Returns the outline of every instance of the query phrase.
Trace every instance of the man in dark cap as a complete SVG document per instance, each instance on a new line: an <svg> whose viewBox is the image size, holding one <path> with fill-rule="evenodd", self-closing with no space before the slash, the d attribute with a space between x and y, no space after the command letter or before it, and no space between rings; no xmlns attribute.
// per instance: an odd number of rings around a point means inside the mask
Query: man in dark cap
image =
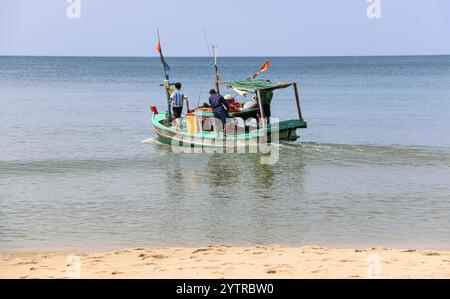
<svg viewBox="0 0 450 299"><path fill-rule="evenodd" d="M213 110L213 113L216 120L220 120L221 121L224 134L224 136L226 136L226 132L227 112L229 108L228 104L222 95L218 94L217 93L215 89L211 89L210 91L210 95L209 102Z"/></svg>

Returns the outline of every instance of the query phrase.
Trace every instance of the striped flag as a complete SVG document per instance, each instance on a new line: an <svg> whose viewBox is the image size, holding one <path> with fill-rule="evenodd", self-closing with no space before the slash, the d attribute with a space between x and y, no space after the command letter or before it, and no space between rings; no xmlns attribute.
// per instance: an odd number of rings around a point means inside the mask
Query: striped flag
<svg viewBox="0 0 450 299"><path fill-rule="evenodd" d="M164 72L166 73L171 70L170 69L169 65L167 64L165 60L162 52L161 43L158 36L158 43L156 48L158 52L160 55L161 63L163 64Z"/></svg>

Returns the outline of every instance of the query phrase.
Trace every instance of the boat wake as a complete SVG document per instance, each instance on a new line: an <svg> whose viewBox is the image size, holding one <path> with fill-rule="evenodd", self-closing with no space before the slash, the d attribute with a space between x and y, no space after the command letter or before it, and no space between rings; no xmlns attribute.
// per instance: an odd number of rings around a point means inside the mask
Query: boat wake
<svg viewBox="0 0 450 299"><path fill-rule="evenodd" d="M162 144L155 138L148 138L150 139L142 140L141 143L146 144Z"/></svg>
<svg viewBox="0 0 450 299"><path fill-rule="evenodd" d="M312 163L315 162L328 163L332 162L359 163L383 165L393 165L397 164L406 165L433 165L441 167L450 165L450 148L442 147L409 146L393 145L378 145L356 144L339 144L325 143L303 142L283 142L280 147L287 153L291 153L295 155L301 154L305 158Z"/></svg>

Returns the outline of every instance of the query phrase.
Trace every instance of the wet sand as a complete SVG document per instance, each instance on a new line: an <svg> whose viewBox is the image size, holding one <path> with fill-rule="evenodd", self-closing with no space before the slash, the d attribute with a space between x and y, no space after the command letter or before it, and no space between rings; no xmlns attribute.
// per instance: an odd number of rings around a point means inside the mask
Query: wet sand
<svg viewBox="0 0 450 299"><path fill-rule="evenodd" d="M378 247L363 249L338 249L319 247L301 247L265 246L246 248L219 245L202 248L140 248L100 253L41 252L37 253L0 253L0 278L152 278L302 278L450 278L450 251L433 251L406 249L390 249Z"/></svg>

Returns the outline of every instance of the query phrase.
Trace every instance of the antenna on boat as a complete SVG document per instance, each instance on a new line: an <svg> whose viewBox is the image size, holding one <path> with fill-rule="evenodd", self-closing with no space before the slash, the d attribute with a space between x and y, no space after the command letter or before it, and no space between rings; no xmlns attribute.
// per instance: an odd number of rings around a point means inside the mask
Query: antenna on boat
<svg viewBox="0 0 450 299"><path fill-rule="evenodd" d="M211 64L212 64L212 60L211 53L209 46L209 41L207 35L206 27L204 25L203 27L203 31L206 47L208 52L208 56L211 60Z"/></svg>
<svg viewBox="0 0 450 299"><path fill-rule="evenodd" d="M220 75L218 70L217 59L217 45L216 47L213 43L212 46L212 56L209 47L209 43L205 26L203 26L203 30L206 46L207 44L208 54L208 55L211 61L211 65L214 67L215 75L215 85L217 93L220 94L219 84L220 80Z"/></svg>

